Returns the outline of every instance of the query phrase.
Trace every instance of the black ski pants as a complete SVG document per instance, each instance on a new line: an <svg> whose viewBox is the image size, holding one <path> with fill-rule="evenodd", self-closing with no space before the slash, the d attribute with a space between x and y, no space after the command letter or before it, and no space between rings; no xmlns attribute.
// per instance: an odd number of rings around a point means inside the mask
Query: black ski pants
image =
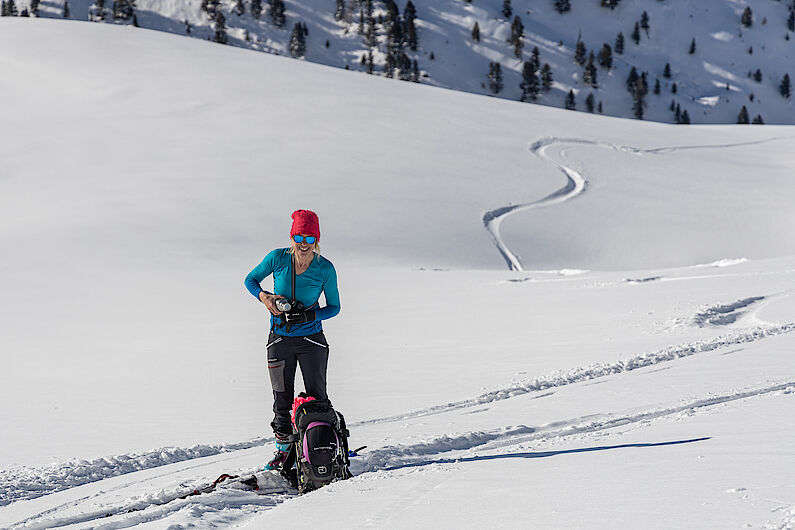
<svg viewBox="0 0 795 530"><path fill-rule="evenodd" d="M274 419L271 425L276 435L288 435L292 433L291 410L294 398L294 383L296 368L300 366L306 393L318 399L327 399L326 382L329 348L323 332L303 337L291 337L278 335L271 332L269 336L267 350L268 367L274 398Z"/></svg>

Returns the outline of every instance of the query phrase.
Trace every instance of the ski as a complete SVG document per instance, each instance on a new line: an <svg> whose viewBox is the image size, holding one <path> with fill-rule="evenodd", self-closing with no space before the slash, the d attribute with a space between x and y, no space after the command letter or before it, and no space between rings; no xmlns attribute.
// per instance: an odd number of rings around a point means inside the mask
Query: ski
<svg viewBox="0 0 795 530"><path fill-rule="evenodd" d="M292 488L285 483L283 489L271 489L263 490L260 485L257 475L243 476L228 474L222 474L212 482L200 487L181 492L160 501L150 503L142 507L124 508L114 512L108 512L104 517L111 517L117 515L142 511L154 506L163 506L179 500L183 500L192 497L211 493L220 488L225 488L256 492L258 494L283 494L290 493Z"/></svg>

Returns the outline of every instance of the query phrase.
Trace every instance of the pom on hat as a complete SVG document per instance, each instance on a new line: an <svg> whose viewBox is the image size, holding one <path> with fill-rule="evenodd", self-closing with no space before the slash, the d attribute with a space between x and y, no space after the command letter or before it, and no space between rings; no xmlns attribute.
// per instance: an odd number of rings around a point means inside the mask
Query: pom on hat
<svg viewBox="0 0 795 530"><path fill-rule="evenodd" d="M299 234L303 234L319 238L320 236L319 220L316 214L309 210L296 210L292 215L293 222L290 234L291 237Z"/></svg>

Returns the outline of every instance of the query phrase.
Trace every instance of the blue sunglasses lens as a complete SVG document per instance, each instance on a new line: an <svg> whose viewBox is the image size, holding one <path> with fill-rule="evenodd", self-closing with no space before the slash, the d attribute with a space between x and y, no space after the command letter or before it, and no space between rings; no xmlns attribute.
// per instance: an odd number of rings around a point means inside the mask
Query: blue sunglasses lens
<svg viewBox="0 0 795 530"><path fill-rule="evenodd" d="M316 240L317 239L313 236L306 236L306 237L298 235L295 235L293 238L296 243L300 243L304 241L308 244L314 244Z"/></svg>

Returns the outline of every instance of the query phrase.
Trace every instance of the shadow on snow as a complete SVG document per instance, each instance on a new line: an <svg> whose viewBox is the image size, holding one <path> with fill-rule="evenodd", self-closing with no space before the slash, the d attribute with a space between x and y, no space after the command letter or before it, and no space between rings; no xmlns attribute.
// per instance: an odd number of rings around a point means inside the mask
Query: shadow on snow
<svg viewBox="0 0 795 530"><path fill-rule="evenodd" d="M711 437L703 437L693 439L663 442L653 443L640 443L605 446L588 447L555 451L513 453L456 458L439 459L410 463L382 468L384 471L423 466L434 464L446 464L468 462L473 462L511 458L543 458L561 455L608 450L631 448L642 448L657 447L686 444L703 441L711 439Z"/></svg>

